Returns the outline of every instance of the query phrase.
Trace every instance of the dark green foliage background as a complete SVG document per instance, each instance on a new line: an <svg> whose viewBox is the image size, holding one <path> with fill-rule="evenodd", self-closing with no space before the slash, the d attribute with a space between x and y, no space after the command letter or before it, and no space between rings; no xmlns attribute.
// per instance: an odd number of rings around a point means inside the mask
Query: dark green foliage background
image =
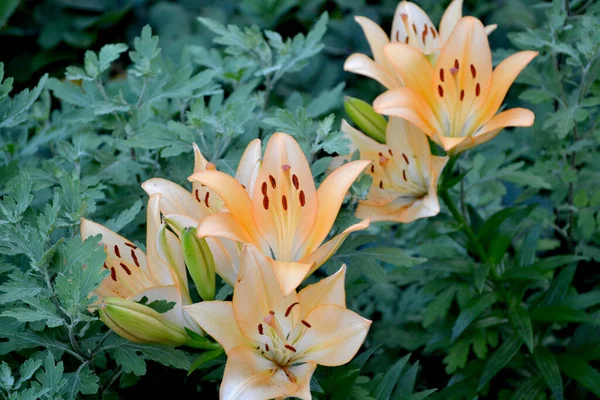
<svg viewBox="0 0 600 400"><path fill-rule="evenodd" d="M185 185L194 163L190 145L195 141L220 170L232 173L247 142L280 130L294 135L312 163L315 180L320 181L332 156L349 152L338 130L344 94L370 101L384 90L376 82L342 72L343 61L353 52L370 53L354 15L365 15L389 29L397 1L325 0L159 1L131 0L0 0L0 132L0 394L11 399L132 398L156 393L168 385L183 395L216 398L225 360L223 356L201 365L187 377L187 371L200 352L132 344L109 332L86 308L93 302L87 295L101 282L103 254L92 238L81 245L78 229L80 217L93 219L142 245L145 241L145 196L139 183L156 175ZM495 63L522 48L539 51L540 55L521 75L504 102L533 109L537 118L533 128L504 131L494 140L462 155L444 175L442 186L465 216L475 241L445 207L436 217L406 225L374 223L368 231L351 236L318 275L325 276L347 263L348 306L374 322L361 354L346 367L319 368L312 383L313 396L320 399L588 399L600 397L599 271L600 251L600 131L597 125L600 102L600 3L593 0L569 0L533 3L523 0L465 1L464 12L500 26L490 37ZM357 200L365 196L369 181L356 182L334 228L338 231L356 220L351 213ZM418 1L436 24L448 1ZM217 297L226 298L231 292L223 285ZM294 41L285 43L273 31Z"/></svg>

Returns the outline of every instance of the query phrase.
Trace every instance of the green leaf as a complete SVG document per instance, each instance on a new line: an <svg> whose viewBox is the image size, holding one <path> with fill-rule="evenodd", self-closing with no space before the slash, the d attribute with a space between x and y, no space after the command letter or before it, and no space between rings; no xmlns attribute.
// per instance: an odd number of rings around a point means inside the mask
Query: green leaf
<svg viewBox="0 0 600 400"><path fill-rule="evenodd" d="M35 372L39 369L42 364L42 360L30 358L25 361L19 368L20 377L15 386L15 389L19 389L22 385L32 377Z"/></svg>
<svg viewBox="0 0 600 400"><path fill-rule="evenodd" d="M322 92L311 100L306 107L307 115L312 118L320 117L340 107L342 103L342 93L346 84L342 81L332 89L328 90Z"/></svg>
<svg viewBox="0 0 600 400"><path fill-rule="evenodd" d="M55 364L54 356L49 352L44 361L42 369L38 370L35 376L38 381L43 387L48 388L54 393L59 393L66 384L66 380L63 375L64 373L64 369L63 362L61 361Z"/></svg>
<svg viewBox="0 0 600 400"><path fill-rule="evenodd" d="M489 383L492 378L509 363L518 352L522 344L520 338L516 335L505 340L505 341L488 360L483 369L478 386L478 390L480 390Z"/></svg>
<svg viewBox="0 0 600 400"><path fill-rule="evenodd" d="M569 354L556 356L556 360L561 371L570 378L575 380L588 389L596 396L600 398L600 373L583 359Z"/></svg>
<svg viewBox="0 0 600 400"><path fill-rule="evenodd" d="M550 389L557 400L563 400L563 384L559 367L555 358L551 351L542 346L538 346L533 353L533 359L541 375L549 389Z"/></svg>
<svg viewBox="0 0 600 400"><path fill-rule="evenodd" d="M111 63L118 59L121 53L125 52L128 48L126 44L120 43L115 44L109 44L102 47L99 53L99 72L101 73L105 71L110 67Z"/></svg>
<svg viewBox="0 0 600 400"><path fill-rule="evenodd" d="M523 341L530 351L533 352L533 330L530 316L526 309L520 304L517 304L509 308L508 313L510 321L517 334Z"/></svg>
<svg viewBox="0 0 600 400"><path fill-rule="evenodd" d="M76 399L79 393L86 395L96 394L99 389L99 378L91 369L88 365L83 364L76 372L64 374L67 381L65 385L65 391L70 399Z"/></svg>
<svg viewBox="0 0 600 400"><path fill-rule="evenodd" d="M0 387L1 387L7 391L11 390L14 384L15 380L13 376L10 368L8 364L7 364L3 361L0 365Z"/></svg>
<svg viewBox="0 0 600 400"><path fill-rule="evenodd" d="M153 346L135 343L119 338L113 337L107 340L107 344L102 348L105 350L110 350L114 358L118 365L122 366L125 372L141 376L146 374L146 360L149 359L160 363L164 366L187 370L191 367L193 359L187 353L170 347L160 346Z"/></svg>
<svg viewBox="0 0 600 400"><path fill-rule="evenodd" d="M9 275L9 280L0 286L0 304L4 304L35 297L42 292L39 282L34 278L24 273L17 269Z"/></svg>
<svg viewBox="0 0 600 400"><path fill-rule="evenodd" d="M534 263L540 237L542 229L541 225L535 225L529 229L517 253L518 265L522 267L527 267Z"/></svg>
<svg viewBox="0 0 600 400"><path fill-rule="evenodd" d="M427 307L424 313L423 318L423 326L426 327L430 326L436 319L442 318L446 316L452 304L453 299L456 292L456 287L453 285L444 290L440 293L436 295L434 299Z"/></svg>
<svg viewBox="0 0 600 400"><path fill-rule="evenodd" d="M553 305L547 306L538 307L530 311L531 319L538 322L549 322L566 323L570 322L579 323L587 323L598 324L598 320L591 315L581 310L559 305Z"/></svg>
<svg viewBox="0 0 600 400"><path fill-rule="evenodd" d="M407 363L411 355L407 355L395 363L385 375L376 388L373 394L376 400L388 400L390 397L394 388L397 384L399 380L403 370Z"/></svg>
<svg viewBox="0 0 600 400"><path fill-rule="evenodd" d="M223 354L223 348L218 349L209 351L206 351L197 357L193 362L188 371L187 375L189 376L196 370L202 368L203 365L212 360Z"/></svg>
<svg viewBox="0 0 600 400"><path fill-rule="evenodd" d="M0 317L0 324L3 328L0 332L0 337L8 340L0 342L0 355L8 354L13 351L41 347L46 349L50 349L56 353L68 352L71 351L70 347L64 343L56 339L55 332L35 332L31 330L26 330L23 324L12 318Z"/></svg>
<svg viewBox="0 0 600 400"><path fill-rule="evenodd" d="M461 312L458 317L453 326L451 339L453 342L467 329L469 325L489 307L495 303L498 299L496 293L488 293L481 296L479 296L470 301L467 305Z"/></svg>
<svg viewBox="0 0 600 400"><path fill-rule="evenodd" d="M17 8L20 3L20 0L5 0L0 3L0 28L3 28L7 21Z"/></svg>
<svg viewBox="0 0 600 400"><path fill-rule="evenodd" d="M117 216L108 220L104 225L107 228L117 233L123 229L135 219L141 210L142 204L141 200L137 200L130 208L124 210Z"/></svg>
<svg viewBox="0 0 600 400"><path fill-rule="evenodd" d="M65 320L57 313L56 308L49 299L41 298L34 298L25 300L29 307L15 307L5 311L0 315L7 317L11 317L16 319L21 322L31 322L42 321L50 328L61 326Z"/></svg>
<svg viewBox="0 0 600 400"><path fill-rule="evenodd" d="M531 212L535 209L536 205L533 205L522 208L514 209L507 218L504 219L493 231L493 235L490 239L488 247L488 254L492 262L499 263L504 256L512 241Z"/></svg>
<svg viewBox="0 0 600 400"><path fill-rule="evenodd" d="M148 303L148 297L144 296L137 302L144 305L160 313L165 313L170 310L174 308L177 303L175 302L170 302L166 300L156 300Z"/></svg>
<svg viewBox="0 0 600 400"><path fill-rule="evenodd" d="M526 400L537 399L539 393L543 391L544 386L542 380L539 376L532 376L524 379L522 383L514 393L510 400Z"/></svg>

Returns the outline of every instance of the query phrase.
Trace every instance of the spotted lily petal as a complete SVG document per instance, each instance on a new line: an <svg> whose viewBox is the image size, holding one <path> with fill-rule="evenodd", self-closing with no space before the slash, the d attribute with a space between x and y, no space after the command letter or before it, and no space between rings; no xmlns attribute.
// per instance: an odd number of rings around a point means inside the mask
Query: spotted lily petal
<svg viewBox="0 0 600 400"><path fill-rule="evenodd" d="M239 347L230 352L228 362L226 366L220 390L220 400L235 400L239 399L250 400L261 400L286 397L290 395L298 390L298 385L290 380L283 369L278 368L274 368L273 363L246 347Z"/></svg>
<svg viewBox="0 0 600 400"><path fill-rule="evenodd" d="M303 359L312 361L324 366L336 366L344 364L350 361L358 351L363 342L370 327L371 321L365 319L353 312L337 305L322 305L313 309L306 317L306 322L311 325L297 345L297 352L302 353Z"/></svg>
<svg viewBox="0 0 600 400"><path fill-rule="evenodd" d="M241 345L245 345L249 343L248 338L243 335L236 321L232 302L220 301L209 301L207 302L201 302L190 305L184 307L184 311L200 325L205 331L222 345L226 353L229 355L231 350Z"/></svg>

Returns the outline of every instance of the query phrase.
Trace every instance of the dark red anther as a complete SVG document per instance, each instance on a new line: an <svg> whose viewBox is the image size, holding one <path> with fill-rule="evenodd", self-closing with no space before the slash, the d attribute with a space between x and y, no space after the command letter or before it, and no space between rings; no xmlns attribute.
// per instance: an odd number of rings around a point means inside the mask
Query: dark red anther
<svg viewBox="0 0 600 400"><path fill-rule="evenodd" d="M480 85L478 82L476 85L475 92L477 98L479 96L481 91Z"/></svg>
<svg viewBox="0 0 600 400"><path fill-rule="evenodd" d="M288 207L287 203L287 199L285 195L282 195L282 206L285 212L286 210L287 212Z"/></svg>
<svg viewBox="0 0 600 400"><path fill-rule="evenodd" d="M441 82L444 82L444 70L442 69L440 69L439 74Z"/></svg>
<svg viewBox="0 0 600 400"><path fill-rule="evenodd" d="M276 187L276 182L275 178L271 175L269 175L269 179L272 187L274 190Z"/></svg>
<svg viewBox="0 0 600 400"><path fill-rule="evenodd" d="M125 245L133 249L137 249L137 246L131 243L125 243Z"/></svg>
<svg viewBox="0 0 600 400"><path fill-rule="evenodd" d="M111 277L115 282L117 281L116 272L114 267L111 267Z"/></svg>
<svg viewBox="0 0 600 400"><path fill-rule="evenodd" d="M125 271L128 275L131 275L131 271L124 263L120 263L120 265Z"/></svg>
<svg viewBox="0 0 600 400"><path fill-rule="evenodd" d="M268 210L269 208L269 198L266 196L264 196L263 199L263 206L265 210Z"/></svg>
<svg viewBox="0 0 600 400"><path fill-rule="evenodd" d="M260 335L263 335L264 331L263 333L263 328L262 324L259 324L258 327L258 331Z"/></svg>
<svg viewBox="0 0 600 400"><path fill-rule="evenodd" d="M399 36L399 32L400 31L396 30L395 35L396 41L398 42L400 41Z"/></svg>
<svg viewBox="0 0 600 400"><path fill-rule="evenodd" d="M120 258L121 257L120 252L118 245L114 245L114 251L117 256L118 257Z"/></svg>
<svg viewBox="0 0 600 400"><path fill-rule="evenodd" d="M131 252L131 256L135 264L139 269L140 266L139 261L136 254L135 253L135 252L132 248Z"/></svg>
<svg viewBox="0 0 600 400"><path fill-rule="evenodd" d="M294 173L292 176L292 182L296 190L298 190L299 186L299 182L298 178Z"/></svg>
<svg viewBox="0 0 600 400"><path fill-rule="evenodd" d="M408 158L405 153L402 153L402 157L403 157L407 165L411 164L410 163Z"/></svg>
<svg viewBox="0 0 600 400"><path fill-rule="evenodd" d="M375 173L375 167L372 163L371 168L371 173Z"/></svg>
<svg viewBox="0 0 600 400"><path fill-rule="evenodd" d="M472 64L470 65L470 69L473 79L477 78L476 77L476 69L474 65Z"/></svg>
<svg viewBox="0 0 600 400"><path fill-rule="evenodd" d="M306 327L311 328L311 324L310 324L306 321L305 320L301 320L301 323L306 326Z"/></svg>
<svg viewBox="0 0 600 400"><path fill-rule="evenodd" d="M438 92L441 98L442 96L443 98L444 93L443 89L441 85L438 85Z"/></svg>
<svg viewBox="0 0 600 400"><path fill-rule="evenodd" d="M204 201L206 205L206 207L209 207L210 208L209 202L209 198L210 192L207 191L204 198Z"/></svg>
<svg viewBox="0 0 600 400"><path fill-rule="evenodd" d="M265 344L265 348L268 353L269 350L269 346L266 342Z"/></svg>
<svg viewBox="0 0 600 400"><path fill-rule="evenodd" d="M412 26L414 33L416 34L418 33L416 25L413 23Z"/></svg>
<svg viewBox="0 0 600 400"><path fill-rule="evenodd" d="M460 101L463 101L464 100L464 96L465 94L464 90L461 89L460 96Z"/></svg>
<svg viewBox="0 0 600 400"><path fill-rule="evenodd" d="M306 201L304 191L301 190L299 193L299 197L300 205L303 207L305 205Z"/></svg>
<svg viewBox="0 0 600 400"><path fill-rule="evenodd" d="M296 349L292 346L288 344L284 345L285 348L293 352L296 352Z"/></svg>
<svg viewBox="0 0 600 400"><path fill-rule="evenodd" d="M107 263L105 262L104 261L103 267L106 269L108 269Z"/></svg>
<svg viewBox="0 0 600 400"><path fill-rule="evenodd" d="M266 196L267 194L267 183L265 182L263 182L261 186L261 194L262 192L263 196Z"/></svg>
<svg viewBox="0 0 600 400"><path fill-rule="evenodd" d="M406 172L407 171L403 170L403 178L406 182L407 181Z"/></svg>
<svg viewBox="0 0 600 400"><path fill-rule="evenodd" d="M197 201L201 203L202 202L199 196L199 191L197 188L195 191L195 196Z"/></svg>
<svg viewBox="0 0 600 400"><path fill-rule="evenodd" d="M455 60L454 64L454 68L459 69L459 62L456 58Z"/></svg>
<svg viewBox="0 0 600 400"><path fill-rule="evenodd" d="M383 182L384 181L380 180L379 185L380 189L383 189Z"/></svg>
<svg viewBox="0 0 600 400"><path fill-rule="evenodd" d="M294 307L300 303L298 302L294 302L294 303L290 305L287 309L285 313L285 317L288 317L290 313L293 308Z"/></svg>

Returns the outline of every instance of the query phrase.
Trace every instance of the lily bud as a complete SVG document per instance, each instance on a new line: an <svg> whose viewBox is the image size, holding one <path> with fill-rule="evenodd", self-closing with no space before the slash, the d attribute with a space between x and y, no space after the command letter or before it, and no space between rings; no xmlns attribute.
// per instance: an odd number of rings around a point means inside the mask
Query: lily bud
<svg viewBox="0 0 600 400"><path fill-rule="evenodd" d="M344 107L351 120L355 123L359 130L374 139L380 143L386 143L386 132L387 122L385 118L376 112L371 105L366 102L356 98L349 97L345 97L344 102Z"/></svg>
<svg viewBox="0 0 600 400"><path fill-rule="evenodd" d="M181 237L184 258L189 272L195 284L199 295L205 301L214 300L216 288L215 267L214 258L206 240L197 236L196 229L192 227L183 229Z"/></svg>
<svg viewBox="0 0 600 400"><path fill-rule="evenodd" d="M110 328L120 336L131 341L141 343L175 346L183 345L191 340L184 329L170 322L161 314L149 307L130 300L112 297L104 299L99 309L100 319Z"/></svg>

